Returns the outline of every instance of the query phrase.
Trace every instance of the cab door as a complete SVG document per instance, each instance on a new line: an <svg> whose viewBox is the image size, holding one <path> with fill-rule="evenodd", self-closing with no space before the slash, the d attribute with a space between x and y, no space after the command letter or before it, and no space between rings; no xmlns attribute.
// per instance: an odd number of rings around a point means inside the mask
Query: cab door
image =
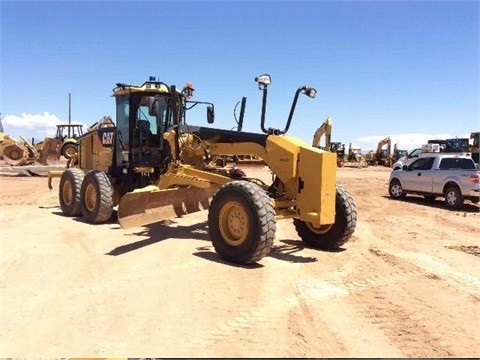
<svg viewBox="0 0 480 360"><path fill-rule="evenodd" d="M408 166L408 170L403 171L402 178L402 186L405 190L416 191L431 191L431 186L433 182L433 174L430 170L433 164L434 157L424 157L415 161ZM426 189L430 187L430 190L426 190Z"/></svg>

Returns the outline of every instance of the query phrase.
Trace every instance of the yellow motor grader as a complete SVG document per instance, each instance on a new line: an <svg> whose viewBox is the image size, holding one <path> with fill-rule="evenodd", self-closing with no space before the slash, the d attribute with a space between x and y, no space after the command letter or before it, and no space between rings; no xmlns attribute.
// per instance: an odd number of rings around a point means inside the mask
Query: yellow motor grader
<svg viewBox="0 0 480 360"><path fill-rule="evenodd" d="M103 223L111 218L114 207L118 205L118 221L123 228L150 224L208 208L208 232L216 252L227 261L243 264L257 262L269 253L274 241L277 219L291 218L299 236L306 244L319 249L335 249L347 242L355 230L357 216L355 203L347 190L336 182L336 154L318 149L299 139L286 136L300 93L315 98L316 89L303 85L296 90L288 119L284 129L265 127L267 89L271 82L270 76L266 74L254 78L263 94L261 120L262 134L190 125L187 116L188 110L200 104L206 105L208 124L214 123L214 104L191 100L193 88L189 82L180 92L174 85L170 86L153 78L140 85L117 84L113 91L116 102L116 126L93 129L79 139L78 157L72 167L62 172L49 172L49 188L53 177L60 177L59 190L59 204L65 216L82 216L88 223ZM237 156L250 154L262 158L272 173L272 181L268 184L259 179L251 178L237 168L223 167L217 157L228 155Z"/></svg>

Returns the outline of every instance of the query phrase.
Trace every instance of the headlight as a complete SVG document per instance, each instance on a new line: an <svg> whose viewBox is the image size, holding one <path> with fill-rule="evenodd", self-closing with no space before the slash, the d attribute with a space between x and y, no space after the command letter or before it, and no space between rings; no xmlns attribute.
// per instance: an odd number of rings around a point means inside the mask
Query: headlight
<svg viewBox="0 0 480 360"><path fill-rule="evenodd" d="M270 75L266 74L264 74L255 78L255 80L258 84L259 86L261 85L265 86L270 85L271 81L271 79Z"/></svg>

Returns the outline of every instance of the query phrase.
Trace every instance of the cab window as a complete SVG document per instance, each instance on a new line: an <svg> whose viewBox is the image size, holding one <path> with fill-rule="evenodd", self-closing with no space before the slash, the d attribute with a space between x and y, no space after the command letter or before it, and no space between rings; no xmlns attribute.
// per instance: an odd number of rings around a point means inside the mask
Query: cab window
<svg viewBox="0 0 480 360"><path fill-rule="evenodd" d="M434 158L432 157L424 157L417 160L413 163L411 164L410 169L413 170L430 170L432 167L434 160Z"/></svg>

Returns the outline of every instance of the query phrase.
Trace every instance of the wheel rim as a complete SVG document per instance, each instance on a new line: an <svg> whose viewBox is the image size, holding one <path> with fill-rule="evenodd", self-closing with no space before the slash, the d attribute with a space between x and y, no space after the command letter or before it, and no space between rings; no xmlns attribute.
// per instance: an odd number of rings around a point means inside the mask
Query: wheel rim
<svg viewBox="0 0 480 360"><path fill-rule="evenodd" d="M228 202L222 207L219 217L220 232L225 242L232 246L239 246L246 240L249 228L248 219L248 214L244 207L239 202Z"/></svg>
<svg viewBox="0 0 480 360"><path fill-rule="evenodd" d="M20 154L17 150L13 150L9 155L12 160L18 160L20 158Z"/></svg>
<svg viewBox="0 0 480 360"><path fill-rule="evenodd" d="M76 150L72 147L68 147L67 149L66 147L65 153L66 157L71 158L76 154Z"/></svg>
<svg viewBox="0 0 480 360"><path fill-rule="evenodd" d="M398 197L402 195L402 189L400 185L396 184L392 186L391 189L392 194L396 197Z"/></svg>
<svg viewBox="0 0 480 360"><path fill-rule="evenodd" d="M309 230L314 233L319 234L324 234L326 233L332 228L333 224L321 225L318 226L313 224L313 223L306 222L306 225Z"/></svg>
<svg viewBox="0 0 480 360"><path fill-rule="evenodd" d="M95 188L93 184L88 184L86 187L85 192L85 196L84 203L85 201L85 206L89 212L93 212L94 211L97 204L97 193Z"/></svg>
<svg viewBox="0 0 480 360"><path fill-rule="evenodd" d="M447 202L449 205L453 205L457 202L457 198L455 192L451 191L447 193L446 198Z"/></svg>
<svg viewBox="0 0 480 360"><path fill-rule="evenodd" d="M68 182L65 182L63 187L62 190L62 194L63 200L64 202L67 206L71 204L73 197L73 188L71 183L67 181Z"/></svg>

